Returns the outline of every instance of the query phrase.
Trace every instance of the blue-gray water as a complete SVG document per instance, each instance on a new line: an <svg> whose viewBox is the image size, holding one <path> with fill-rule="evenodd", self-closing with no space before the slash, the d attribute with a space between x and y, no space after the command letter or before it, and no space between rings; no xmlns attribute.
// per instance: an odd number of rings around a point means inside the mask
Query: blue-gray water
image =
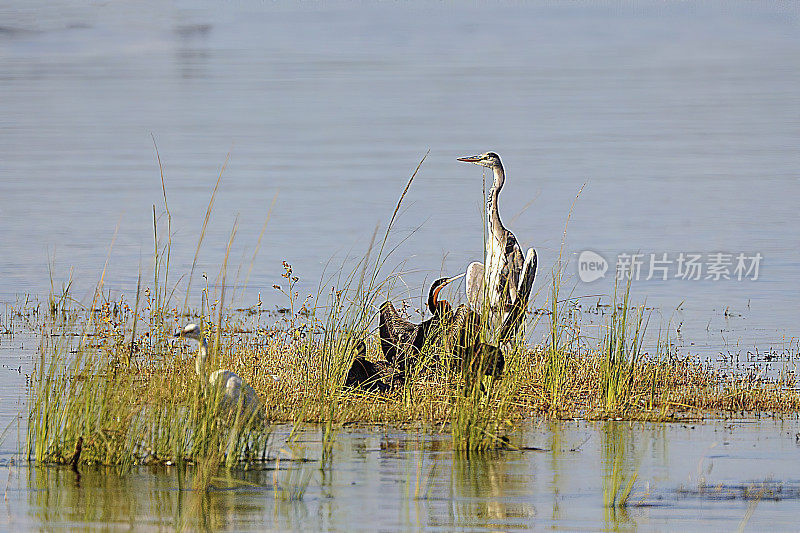
<svg viewBox="0 0 800 533"><path fill-rule="evenodd" d="M114 4L93 6L12 4L3 8L0 41L2 140L0 144L0 299L12 303L19 294L50 291L49 261L57 291L74 266L74 294L85 301L98 280L113 241L104 287L132 295L140 265L147 281L152 261L152 204L161 216L161 242L166 242L162 194L151 134L155 136L162 158L174 233L171 268L175 282L189 271L212 188L228 151L230 155L200 256L199 270L217 278L235 217L240 223L230 262L229 281L241 264L246 271L273 196L279 195L242 303L284 303L271 286L280 280L282 259L293 263L304 293L315 292L325 263L364 254L376 224L386 224L408 177L427 150L432 150L407 196L394 237L395 243L417 228L388 262L386 273L403 263L403 282L419 304L424 282L442 271L455 274L482 255L482 171L454 158L491 149L502 155L509 175L500 200L504 219L522 243L540 252L537 305L544 306L548 277L558 257L563 230L575 195L586 182L569 223L565 253L577 296L610 292L613 263L605 281L579 283L574 253L590 248L613 262L620 252L668 255L673 262L681 252L763 254L758 280L689 281L678 279L644 281L634 286L637 298L659 308L665 324L682 301L682 333L696 344L743 340L762 349L798 335L796 199L800 190L800 37L796 5L644 4L626 8L591 5L404 6L230 6L192 2L167 5ZM744 316L724 321L725 308Z"/></svg>
<svg viewBox="0 0 800 533"><path fill-rule="evenodd" d="M674 262L681 253L763 255L758 280L681 280L673 262L668 279L635 282L634 299L655 308L650 328L666 328L683 353L715 358L731 352L733 363L746 361L748 352L776 352L792 371L799 347L797 198L800 194L800 40L797 4L655 3L620 5L539 3L478 5L262 4L173 2L87 4L11 2L0 6L0 299L12 306L28 295L41 298L73 277L72 294L86 305L108 259L104 288L132 300L140 267L145 281L152 277L153 207L155 203L162 247L166 242L166 218L152 135L161 155L173 232L170 270L180 305L213 185L230 152L200 256L191 296L197 302L202 272L217 280L233 222L239 223L227 278L243 280L273 197L278 196L246 291L238 293L236 305L285 304L272 285L281 281L283 259L293 264L302 294L315 293L323 271L365 252L376 225L384 227L409 176L427 151L431 151L407 195L390 242L400 244L383 271L403 270L392 297L411 297L417 307L424 287L441 272L456 273L482 255L482 171L454 159L491 149L501 153L509 177L500 199L504 220L525 247L535 246L541 259L534 306L545 307L550 274L559 257L564 229L572 206L563 258L570 261L563 297L611 293L615 258L621 253L666 254ZM37 338L0 336L5 385L0 388L3 421L23 407L25 379ZM612 263L604 280L583 284L577 274L577 254L592 249ZM796 484L797 476L775 467L775 478ZM585 308L598 302L594 296L577 301Z"/></svg>

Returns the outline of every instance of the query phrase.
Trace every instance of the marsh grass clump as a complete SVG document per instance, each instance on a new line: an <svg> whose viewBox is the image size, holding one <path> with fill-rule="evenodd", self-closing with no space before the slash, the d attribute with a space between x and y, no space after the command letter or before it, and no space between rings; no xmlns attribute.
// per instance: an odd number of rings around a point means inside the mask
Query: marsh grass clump
<svg viewBox="0 0 800 533"><path fill-rule="evenodd" d="M382 359L378 342L368 334L370 312L363 300L346 299L347 291L330 291L329 313L296 311L294 326L306 325L302 331L286 328L287 317L281 314L273 327L264 323L263 316L221 309L219 299L211 298L207 310L189 312L213 337L210 368L228 368L243 377L256 391L265 409L256 417L232 416L220 408L211 391L204 391L195 372L193 348L170 344L172 332L186 321L185 313L159 308L145 290L136 321L124 298L112 303L103 297L93 310L69 310L67 321L48 322L29 394L28 457L37 462L70 463L82 438L80 462L125 466L150 463L196 464L209 475L198 486L208 485L218 468L236 468L269 458L270 423L283 422L319 424L327 459L340 426L351 423L431 423L452 432L455 449L486 450L503 444L502 434L524 417L536 416L665 420L687 414L733 411L793 412L800 409L800 397L790 381L769 381L756 374L725 376L707 364L666 353L662 346L649 353L642 342L644 324L640 309L630 307L627 289L609 317L606 335L591 348L590 339L576 340L578 328L572 326L570 311L557 304L556 315L568 318L555 324L563 329L542 346L526 345L521 334L509 341L504 352L504 370L500 378L489 375L487 364L463 365L440 341L426 343L402 386L381 394L342 386L358 342L365 341L366 360ZM356 294L360 272L351 277ZM154 311L164 314L160 320L149 319Z"/></svg>
<svg viewBox="0 0 800 533"><path fill-rule="evenodd" d="M515 304L514 308L504 320L497 333L488 330L485 316L474 315L473 320L468 322L447 348L445 357L451 357L456 360L449 367L455 369L457 386L451 396L451 427L454 448L464 451L480 451L496 448L505 444L503 432L514 423L513 407L518 397L520 383L518 379L524 346L524 325L528 296L525 292ZM485 339L495 338L495 345Z"/></svg>
<svg viewBox="0 0 800 533"><path fill-rule="evenodd" d="M578 342L579 337L574 327L571 313L572 309L566 302L561 300L564 266L556 265L553 270L549 300L550 333L543 349L546 357L543 369L544 373L543 388L552 409L557 412L565 403L566 399L564 395L569 393L568 383L571 379L572 361L580 352L581 348Z"/></svg>
<svg viewBox="0 0 800 533"><path fill-rule="evenodd" d="M496 349L456 351L442 330L432 334L404 375L402 383L386 392L344 387L356 353L373 363L384 358L374 333L378 304L391 295L397 272L386 273L389 236L403 200L420 167L416 169L402 193L381 239L376 229L363 258L352 268L324 274L315 296L301 297L297 289L299 277L287 261L278 289L288 300L288 307L272 320L261 303L237 310L228 305L225 294L227 262L236 229L234 225L216 285L205 274L200 310L188 307L195 265L189 273L184 306L175 305L177 285L169 280L171 218L165 202L166 217L154 216L154 273L151 285L140 273L135 298L113 297L103 289L104 270L90 305L82 307L69 294L71 279L50 295L45 311L27 318L30 329L44 332L28 399L27 458L38 463L130 465L171 462L180 467L196 464L195 488L208 488L220 468L247 468L254 462L268 460L272 423L317 424L322 434L322 470L330 464L337 432L346 423L430 424L453 435L453 447L467 452L507 445L503 433L522 419L533 416L662 420L730 411L800 411L800 398L791 373L776 381L754 374L727 375L705 362L674 356L661 341L651 348L644 343L645 310L629 303L630 284L610 305L613 309L601 338L589 338L581 331L579 315L563 295L564 265L557 263L544 309L521 316L526 325L506 335L486 330L486 307L475 329L460 340L462 350L481 342ZM258 413L226 409L216 390L204 388L195 372L194 355L186 347L173 345L173 332L188 321L198 322L209 337L209 369L228 368L254 387L263 407ZM539 345L526 343L524 334L545 314L549 319L549 334ZM199 252L219 182L212 193L198 245ZM1 326L13 331L13 311ZM165 223L168 238L158 237Z"/></svg>
<svg viewBox="0 0 800 533"><path fill-rule="evenodd" d="M605 401L604 409L610 413L626 409L632 402L633 381L638 369L646 325L644 318L644 305L633 309L629 305L630 281L629 278L620 302L617 296L615 283L614 308L605 327L606 331L600 350L602 359L601 376L602 391Z"/></svg>
<svg viewBox="0 0 800 533"><path fill-rule="evenodd" d="M371 312L365 301L346 297L348 292L331 290L327 316L312 307L307 315L296 310L295 325L306 325L302 333L285 328L285 315L279 316L274 327L264 323L264 315L221 309L219 298L210 298L207 311L189 312L211 335L210 368L229 368L254 387L265 408L256 420L221 412L209 391L205 396L196 373L192 348L170 344L173 331L188 320L183 312L158 308L144 290L138 312L122 299L114 303L102 297L93 310L69 310L67 321L48 322L29 393L28 456L36 462L69 463L81 438L83 442L80 462L120 465L166 462L209 465L207 470L240 466L269 457L270 423L283 422L319 424L329 454L339 427L351 423L433 424L452 432L454 447L465 450L486 449L499 445L505 431L523 418L534 416L664 420L688 414L752 411L797 412L800 399L791 381L770 381L756 374L723 375L708 364L668 354L659 346L648 352L641 339L644 325L639 309L630 307L628 297L621 298L609 320L607 334L591 348L591 339L574 340L579 330L571 324L570 311L557 305L556 316L568 317L548 343L532 347L516 336L504 350L504 371L500 378L489 376L485 364L462 366L439 341L426 344L401 387L382 393L344 388L343 383L358 341L365 340L366 360L382 359L378 342L368 333ZM356 294L361 272L352 277ZM164 314L160 320L149 319L154 311Z"/></svg>
<svg viewBox="0 0 800 533"><path fill-rule="evenodd" d="M492 449L503 445L503 431L512 424L513 416L511 410L515 389L515 380L508 378L498 379L487 375L479 368L465 372L462 377L463 382L450 399L452 412L451 427L454 448L464 451L479 451Z"/></svg>
<svg viewBox="0 0 800 533"><path fill-rule="evenodd" d="M263 412L230 409L222 400L220 387L209 387L194 372L193 358L187 360L173 350L172 336L183 316L195 316L213 336L212 365L231 354L223 347L221 330L227 318L224 305L227 262L236 227L232 230L220 277L222 290L206 313L169 307L176 288L169 285L171 221L164 188L167 234L166 243L161 243L158 235L159 219L153 206L154 251L153 285L142 290L140 273L134 308L130 308L123 298L113 302L103 289L105 268L88 308L67 308L69 284L59 297L49 297L61 313L75 317L73 321L51 320L42 339L39 358L29 390L27 448L28 459L40 463L81 463L110 465L126 468L136 464L167 463L198 465L194 488L205 490L220 465L228 468L266 459L270 430ZM210 301L207 283L202 304Z"/></svg>
<svg viewBox="0 0 800 533"><path fill-rule="evenodd" d="M118 354L91 347L76 346L65 340L72 337L57 336L54 344L43 344L37 371L30 390L27 447L29 458L39 463L68 463L73 458L76 443L82 442L81 463L127 466L157 462L186 462L208 465L212 463L230 468L242 463L265 459L270 432L261 413L237 410L234 415L221 399L223 391L203 388L197 376L181 367L190 365L179 361L178 366L165 356L153 358L150 368L122 367Z"/></svg>

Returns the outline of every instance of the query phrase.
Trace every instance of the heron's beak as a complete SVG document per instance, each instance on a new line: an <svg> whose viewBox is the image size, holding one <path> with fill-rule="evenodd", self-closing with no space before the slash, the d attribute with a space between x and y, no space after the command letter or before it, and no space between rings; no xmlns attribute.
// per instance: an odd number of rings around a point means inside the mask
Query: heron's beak
<svg viewBox="0 0 800 533"><path fill-rule="evenodd" d="M477 155L473 156L470 156L459 158L456 159L463 162L475 163L478 163L481 159L481 155Z"/></svg>

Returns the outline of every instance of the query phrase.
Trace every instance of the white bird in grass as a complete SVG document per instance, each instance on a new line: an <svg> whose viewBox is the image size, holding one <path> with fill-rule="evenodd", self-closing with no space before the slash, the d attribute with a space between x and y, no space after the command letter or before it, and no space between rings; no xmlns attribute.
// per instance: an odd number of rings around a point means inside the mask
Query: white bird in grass
<svg viewBox="0 0 800 533"><path fill-rule="evenodd" d="M457 159L492 169L494 176L494 181L488 195L486 209L487 235L485 265L479 262L474 262L469 265L466 272L466 289L468 300L474 308L481 310L485 298L489 305L488 313L489 325L493 328L503 320L516 300L522 284L523 273L531 269L534 277L538 258L534 249L530 248L524 258L520 246L514 234L504 227L499 217L498 198L505 181L504 169L499 156L493 152Z"/></svg>
<svg viewBox="0 0 800 533"><path fill-rule="evenodd" d="M208 376L208 383L211 387L212 393L222 389L221 402L226 409L235 409L240 405L243 412L249 414L261 408L261 403L254 389L238 375L231 371L222 369L211 372ZM200 325L189 323L174 335L178 337L198 341L199 347L195 362L195 369L205 390L206 365L208 353L208 342L202 335Z"/></svg>

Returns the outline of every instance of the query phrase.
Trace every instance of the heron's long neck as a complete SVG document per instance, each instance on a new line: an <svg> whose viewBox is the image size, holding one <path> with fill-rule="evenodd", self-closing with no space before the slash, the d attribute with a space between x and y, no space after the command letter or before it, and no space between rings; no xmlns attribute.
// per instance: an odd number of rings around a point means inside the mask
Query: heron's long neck
<svg viewBox="0 0 800 533"><path fill-rule="evenodd" d="M199 348L198 353L196 358L196 362L195 366L197 375L204 379L205 375L205 370L207 358L208 350L208 346L207 342L204 337L200 343L199 341Z"/></svg>
<svg viewBox="0 0 800 533"><path fill-rule="evenodd" d="M504 170L502 166L493 167L494 175L494 182L489 194L489 198L487 204L487 221L489 233L494 235L498 240L502 238L501 230L503 229L499 214L498 201L499 193L503 186L505 178L504 174Z"/></svg>

